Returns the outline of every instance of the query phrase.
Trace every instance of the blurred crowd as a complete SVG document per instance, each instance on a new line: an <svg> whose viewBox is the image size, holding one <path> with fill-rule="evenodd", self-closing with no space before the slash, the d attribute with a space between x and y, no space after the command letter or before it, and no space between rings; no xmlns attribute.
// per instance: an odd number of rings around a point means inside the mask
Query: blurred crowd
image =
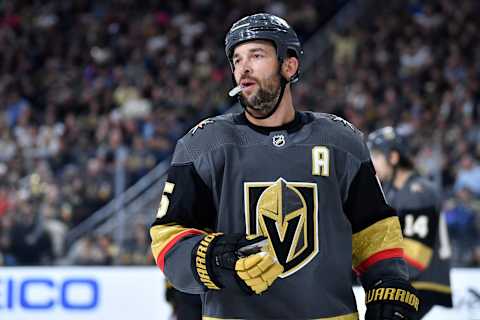
<svg viewBox="0 0 480 320"><path fill-rule="evenodd" d="M222 112L232 105L226 93L232 85L230 71L224 54L223 41L226 32L232 23L244 15L260 11L267 11L286 17L297 29L304 40L318 28L318 4L307 0L288 1L228 0L141 1L129 0L103 1L76 0L62 1L6 1L0 3L0 265L97 264L151 264L147 231L144 226L135 226L133 235L120 251L110 236L91 236L84 239L71 250L65 249L65 237L68 232L108 202L115 195L114 174L119 152L127 150L127 159L120 164L126 171L128 188L158 163L169 157L177 139L200 119Z"/></svg>
<svg viewBox="0 0 480 320"><path fill-rule="evenodd" d="M378 14L373 13L371 18L362 20L350 27L337 29L329 33L332 49L327 58L322 59L333 63L318 62L313 71L309 71L296 88L297 102L309 109L324 112L330 112L344 117L366 133L387 125L395 126L403 134L408 135L418 170L435 181L442 191L443 199L443 211L450 233L454 264L458 266L480 266L480 159L480 32L480 22L475 14L480 11L480 2L472 0L454 2L446 0L432 1L398 1L387 2Z"/></svg>
<svg viewBox="0 0 480 320"><path fill-rule="evenodd" d="M114 197L114 172L119 150L127 150L127 159L121 163L127 174L127 188L160 162L168 158L178 138L200 119L225 111L234 103L225 94L232 86L230 70L224 54L223 39L230 25L240 17L255 12L266 11L286 18L304 41L322 27L320 2L307 0L287 1L232 0L136 1L132 0L102 1L73 0L69 1L0 1L0 177L0 265L76 264L81 265L152 264L147 231L143 225L132 226L133 235L120 251L110 236L92 236L85 238L68 252L65 247L65 234ZM302 70L302 80L294 87L298 108L339 114L365 132L391 124L411 137L419 170L438 183L444 194L443 211L451 235L455 264L461 266L480 266L480 165L480 87L480 22L475 16L480 4L472 0L455 3L447 0L431 1L387 1L367 19L361 19L351 27L338 27L328 33L332 49L308 70Z"/></svg>

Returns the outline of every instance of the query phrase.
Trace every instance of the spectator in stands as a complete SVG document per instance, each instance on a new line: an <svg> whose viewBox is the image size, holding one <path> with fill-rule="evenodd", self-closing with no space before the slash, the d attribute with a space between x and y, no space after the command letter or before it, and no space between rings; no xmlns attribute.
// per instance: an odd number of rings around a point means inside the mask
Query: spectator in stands
<svg viewBox="0 0 480 320"><path fill-rule="evenodd" d="M475 195L473 196L480 197L480 166L474 162L471 155L466 154L461 157L460 163L460 168L458 172L457 177L454 188L456 192L462 192L462 190L467 190Z"/></svg>
<svg viewBox="0 0 480 320"><path fill-rule="evenodd" d="M5 216L0 218L0 266L12 266L16 265L16 261L14 256L13 256L10 232L12 225L12 220L11 216Z"/></svg>
<svg viewBox="0 0 480 320"><path fill-rule="evenodd" d="M448 228L454 250L453 255L454 253L453 261L460 262L460 265L465 264L472 260L474 249L479 243L478 238L479 233L478 232L476 222L475 220L478 219L479 212L477 212L475 207L472 206L472 192L467 188L458 190L456 202L448 204L445 214Z"/></svg>
<svg viewBox="0 0 480 320"><path fill-rule="evenodd" d="M9 231L9 238L6 242L8 243L10 252L15 260L15 265L32 265L51 264L54 256L51 238L45 229L43 218L35 209L34 204L27 201L22 201L18 205L14 224Z"/></svg>
<svg viewBox="0 0 480 320"><path fill-rule="evenodd" d="M111 238L104 236L89 236L83 238L78 242L77 242L63 262L67 264L82 265L112 265L116 256L118 253L118 249L113 244Z"/></svg>
<svg viewBox="0 0 480 320"><path fill-rule="evenodd" d="M154 166L156 162L155 155L151 149L147 148L145 140L137 136L133 138L132 148L128 155L127 164L127 170L130 177L131 183L134 183L151 170Z"/></svg>
<svg viewBox="0 0 480 320"><path fill-rule="evenodd" d="M137 224L132 228L134 228L133 237L127 240L125 245L122 251L120 259L122 264L131 265L148 265L154 263L152 256L148 247L150 243L150 239L148 233L143 224Z"/></svg>

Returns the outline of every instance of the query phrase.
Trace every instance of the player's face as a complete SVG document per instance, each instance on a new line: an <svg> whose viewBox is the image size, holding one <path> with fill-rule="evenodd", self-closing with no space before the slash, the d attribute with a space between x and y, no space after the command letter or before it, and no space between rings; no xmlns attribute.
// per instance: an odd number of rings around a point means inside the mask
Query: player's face
<svg viewBox="0 0 480 320"><path fill-rule="evenodd" d="M384 153L374 150L371 153L371 158L378 176L381 181L385 181L389 180L392 172L392 169L385 156Z"/></svg>
<svg viewBox="0 0 480 320"><path fill-rule="evenodd" d="M256 40L243 43L236 47L233 56L234 74L236 82L241 85L243 89L240 95L240 98L250 114L255 117L260 118L269 114L277 102L280 92L280 83L279 66L275 48L270 42L262 40Z"/></svg>

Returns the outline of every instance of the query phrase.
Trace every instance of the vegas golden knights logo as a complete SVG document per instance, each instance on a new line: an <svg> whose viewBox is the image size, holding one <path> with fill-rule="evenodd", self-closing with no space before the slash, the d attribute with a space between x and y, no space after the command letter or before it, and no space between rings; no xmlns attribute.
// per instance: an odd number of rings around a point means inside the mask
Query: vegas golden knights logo
<svg viewBox="0 0 480 320"><path fill-rule="evenodd" d="M244 184L246 234L261 235L267 236L278 260L284 266L284 272L280 277L284 278L296 272L310 262L318 252L319 248L318 240L317 193L317 187L315 183L288 182L281 178L274 182L248 182Z"/></svg>

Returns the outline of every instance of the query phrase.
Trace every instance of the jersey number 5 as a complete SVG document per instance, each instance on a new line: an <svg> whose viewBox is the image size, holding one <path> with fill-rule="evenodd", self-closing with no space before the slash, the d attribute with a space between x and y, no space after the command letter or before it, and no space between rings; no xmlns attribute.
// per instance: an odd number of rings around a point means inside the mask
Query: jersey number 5
<svg viewBox="0 0 480 320"><path fill-rule="evenodd" d="M162 218L167 212L170 202L170 201L167 195L172 194L173 190L174 190L175 184L169 182L165 182L165 184L160 203L156 218Z"/></svg>

